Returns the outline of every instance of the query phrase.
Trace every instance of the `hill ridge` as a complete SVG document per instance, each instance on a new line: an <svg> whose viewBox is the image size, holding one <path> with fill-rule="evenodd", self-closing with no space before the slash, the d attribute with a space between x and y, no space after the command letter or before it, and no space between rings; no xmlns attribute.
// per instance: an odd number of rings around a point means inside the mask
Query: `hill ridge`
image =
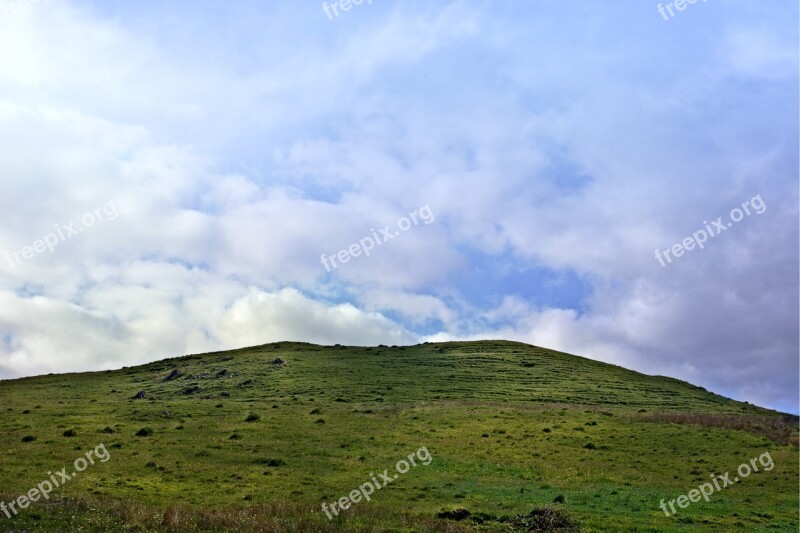
<svg viewBox="0 0 800 533"><path fill-rule="evenodd" d="M501 340L426 342L414 345L372 346L321 345L297 341L281 341L227 350L184 355L113 370L34 376L0 381L0 387L22 382L33 383L66 378L101 376L101 382L118 377L154 373L149 380L141 381L141 389L127 393L135 394L141 391L164 398L199 394L215 398L236 397L239 390L259 386L259 380L276 370L268 364L270 358L286 356L289 363L283 371L301 380L313 380L315 366L320 380L342 394L349 389L356 397L349 401L374 401L375 393L366 393L366 381L374 370L391 389L416 386L406 391L409 401L474 399L462 385L473 386L478 399L545 404L559 403L667 410L772 414L776 411L733 400L677 378L646 374L617 365L517 341ZM261 383L269 388L277 384L276 399L288 392L280 389L282 379ZM178 369L179 377L168 381L159 380L160 374ZM336 374L354 377L345 387L335 381ZM409 379L409 374L428 371L427 379ZM367 374L359 379L354 370L362 369ZM231 383L239 374L248 374L245 379ZM380 372L389 365L392 372L390 376ZM222 370L228 370L225 376L214 376ZM404 399L395 392L395 401Z"/></svg>

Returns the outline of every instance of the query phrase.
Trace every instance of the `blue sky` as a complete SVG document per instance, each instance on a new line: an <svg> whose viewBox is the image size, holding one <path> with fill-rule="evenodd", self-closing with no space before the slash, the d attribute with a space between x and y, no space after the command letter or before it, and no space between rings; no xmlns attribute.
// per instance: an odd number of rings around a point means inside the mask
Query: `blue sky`
<svg viewBox="0 0 800 533"><path fill-rule="evenodd" d="M698 1L664 21L655 2L372 1L329 19L318 2L88 2L49 0L34 4L6 2L0 12L0 249L0 378L55 372L116 368L176 355L284 340L361 344L396 344L449 339L508 338L575 353L653 374L674 376L741 400L794 412L798 411L798 5L792 2ZM330 256L427 205L436 221L415 225L374 250L327 273L319 256ZM663 267L654 255L758 196L766 207ZM84 230L42 252L23 251L70 222Z"/></svg>

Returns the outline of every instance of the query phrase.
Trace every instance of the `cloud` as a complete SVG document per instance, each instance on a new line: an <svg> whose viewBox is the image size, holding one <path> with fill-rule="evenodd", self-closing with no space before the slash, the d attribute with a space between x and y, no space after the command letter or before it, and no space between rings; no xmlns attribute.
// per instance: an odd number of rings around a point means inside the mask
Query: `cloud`
<svg viewBox="0 0 800 533"><path fill-rule="evenodd" d="M74 303L48 297L19 295L5 291L0 294L0 319L5 341L0 347L0 377L4 378L45 373L117 368L124 365L140 364L165 357L291 340L330 344L366 345L415 343L417 337L402 326L375 312L364 312L349 304L332 304L312 299L291 288L270 292L248 287L208 272L173 264L139 262L120 269L116 276L108 273Z"/></svg>
<svg viewBox="0 0 800 533"><path fill-rule="evenodd" d="M174 355L289 339L342 344L403 344L425 339L503 337L544 345L649 372L679 377L744 400L796 411L798 386L797 29L785 11L757 8L746 2L699 5L666 24L652 7L631 1L611 6L572 1L523 10L514 4L450 1L371 5L329 21L316 5L267 5L249 0L211 11L210 5L47 2L0 22L0 67L0 336L0 373L7 377L40 372L117 367ZM758 193L769 207L663 269L652 254L667 248ZM320 261L428 204L436 222L416 227L328 273ZM4 257L113 200L120 215L16 266Z"/></svg>

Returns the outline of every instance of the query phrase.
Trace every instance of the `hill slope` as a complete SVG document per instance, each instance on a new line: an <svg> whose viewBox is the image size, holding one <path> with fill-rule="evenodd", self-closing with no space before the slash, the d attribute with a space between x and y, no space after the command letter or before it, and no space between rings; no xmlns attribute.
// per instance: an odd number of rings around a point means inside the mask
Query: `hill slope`
<svg viewBox="0 0 800 533"><path fill-rule="evenodd" d="M796 421L774 412L727 399L678 380L643 375L615 366L515 342L488 341L367 348L280 343L227 352L188 356L115 371L29 378L0 383L0 501L10 502L91 449L103 445L111 457L84 470L59 489L61 499L37 502L9 520L0 512L0 531L25 528L58 531L65 526L114 531L131 522L146 530L338 531L385 530L525 530L524 521L512 518L548 505L557 518L567 513L587 531L783 530L796 532L798 457L788 442L796 439ZM709 480L710 474L728 471L767 452L775 466L667 517L659 508L660 499L671 500ZM423 447L430 453L430 463L415 466L378 492L329 521L320 506L337 500ZM435 519L438 511L466 507L473 517L460 521Z"/></svg>

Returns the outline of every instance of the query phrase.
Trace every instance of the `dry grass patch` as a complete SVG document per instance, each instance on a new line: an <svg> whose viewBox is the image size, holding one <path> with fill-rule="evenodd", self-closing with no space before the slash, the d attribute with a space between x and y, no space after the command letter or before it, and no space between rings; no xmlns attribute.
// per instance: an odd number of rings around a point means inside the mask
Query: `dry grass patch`
<svg viewBox="0 0 800 533"><path fill-rule="evenodd" d="M724 429L739 430L766 437L780 444L798 446L798 417L793 415L785 415L768 417L755 415L688 413L659 412L632 416L631 419L661 423L688 424Z"/></svg>

